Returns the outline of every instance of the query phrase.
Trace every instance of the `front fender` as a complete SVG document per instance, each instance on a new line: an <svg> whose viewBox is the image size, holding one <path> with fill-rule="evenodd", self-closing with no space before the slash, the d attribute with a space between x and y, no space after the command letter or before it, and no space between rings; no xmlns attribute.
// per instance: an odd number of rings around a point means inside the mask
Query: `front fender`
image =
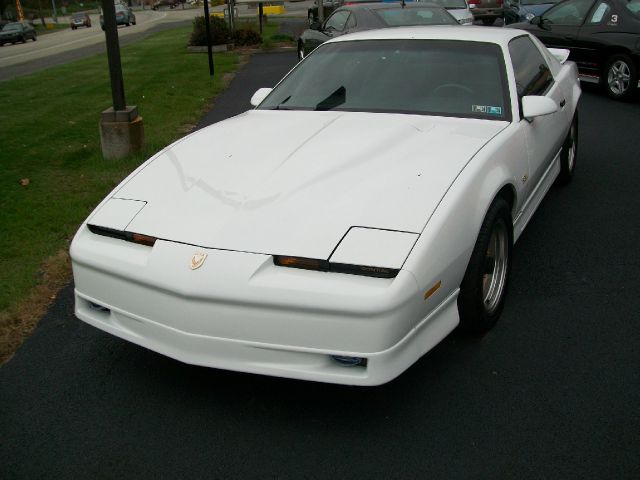
<svg viewBox="0 0 640 480"><path fill-rule="evenodd" d="M524 136L515 124L511 124L475 155L464 168L445 195L426 225L403 267L414 275L419 288L423 295L440 281L440 288L424 302L424 312L425 316L452 293L456 292L461 283L481 226L487 212L494 199L506 185L514 195L512 216L520 209L522 188L520 178L528 168Z"/></svg>

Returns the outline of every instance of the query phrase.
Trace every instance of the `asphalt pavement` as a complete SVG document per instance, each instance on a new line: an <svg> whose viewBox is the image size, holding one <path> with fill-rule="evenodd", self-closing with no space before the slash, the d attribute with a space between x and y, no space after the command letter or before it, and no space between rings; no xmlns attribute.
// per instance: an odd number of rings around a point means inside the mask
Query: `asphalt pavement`
<svg viewBox="0 0 640 480"><path fill-rule="evenodd" d="M640 479L640 275L639 189L640 103L615 103L591 88L585 92L580 107L580 139L576 178L570 186L552 188L515 248L510 289L502 319L492 332L476 340L454 333L393 382L374 388L336 386L222 371L186 365L108 335L73 317L72 285L63 290L44 319L11 361L0 369L0 479L66 478L261 478L624 479ZM254 55L219 98L203 124L247 110L249 99L257 87L270 86L295 63L295 52Z"/></svg>

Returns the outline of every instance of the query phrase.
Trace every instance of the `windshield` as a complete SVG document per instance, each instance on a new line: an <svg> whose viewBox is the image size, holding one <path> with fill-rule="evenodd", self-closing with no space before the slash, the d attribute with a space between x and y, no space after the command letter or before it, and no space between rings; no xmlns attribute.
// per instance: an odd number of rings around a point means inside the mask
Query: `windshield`
<svg viewBox="0 0 640 480"><path fill-rule="evenodd" d="M465 0L422 0L428 3L451 9L462 8L466 9L467 7Z"/></svg>
<svg viewBox="0 0 640 480"><path fill-rule="evenodd" d="M4 27L4 31L9 31L20 30L22 29L22 25L18 23L11 23L9 24L8 24Z"/></svg>
<svg viewBox="0 0 640 480"><path fill-rule="evenodd" d="M388 8L371 10L388 26L403 26L457 24L457 21L450 16L447 12L439 8L421 7L423 8L397 8Z"/></svg>
<svg viewBox="0 0 640 480"><path fill-rule="evenodd" d="M279 84L258 108L268 110L333 110L402 113L510 120L505 71L501 49L497 45L477 42L430 40L404 40L375 40L340 42L324 44L302 62Z"/></svg>
<svg viewBox="0 0 640 480"><path fill-rule="evenodd" d="M73 16L74 19L84 19L85 15L81 13L75 13Z"/></svg>

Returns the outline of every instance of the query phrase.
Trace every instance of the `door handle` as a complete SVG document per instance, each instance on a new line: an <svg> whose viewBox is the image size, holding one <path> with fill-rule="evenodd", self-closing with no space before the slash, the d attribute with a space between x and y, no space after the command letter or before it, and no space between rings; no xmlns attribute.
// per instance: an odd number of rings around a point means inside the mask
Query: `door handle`
<svg viewBox="0 0 640 480"><path fill-rule="evenodd" d="M560 103L560 107L563 108L565 107L566 103L566 99L563 99Z"/></svg>

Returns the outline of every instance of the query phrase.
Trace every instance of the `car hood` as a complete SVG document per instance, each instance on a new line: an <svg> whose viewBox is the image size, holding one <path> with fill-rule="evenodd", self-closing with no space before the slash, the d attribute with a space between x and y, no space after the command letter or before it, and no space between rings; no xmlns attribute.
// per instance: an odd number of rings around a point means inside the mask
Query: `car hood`
<svg viewBox="0 0 640 480"><path fill-rule="evenodd" d="M159 153L118 189L112 198L145 201L145 205L127 226L125 230L204 247L259 253L327 258L352 226L420 233L452 182L478 150L506 126L509 122L412 115L340 112L279 111L253 110L194 133Z"/></svg>

